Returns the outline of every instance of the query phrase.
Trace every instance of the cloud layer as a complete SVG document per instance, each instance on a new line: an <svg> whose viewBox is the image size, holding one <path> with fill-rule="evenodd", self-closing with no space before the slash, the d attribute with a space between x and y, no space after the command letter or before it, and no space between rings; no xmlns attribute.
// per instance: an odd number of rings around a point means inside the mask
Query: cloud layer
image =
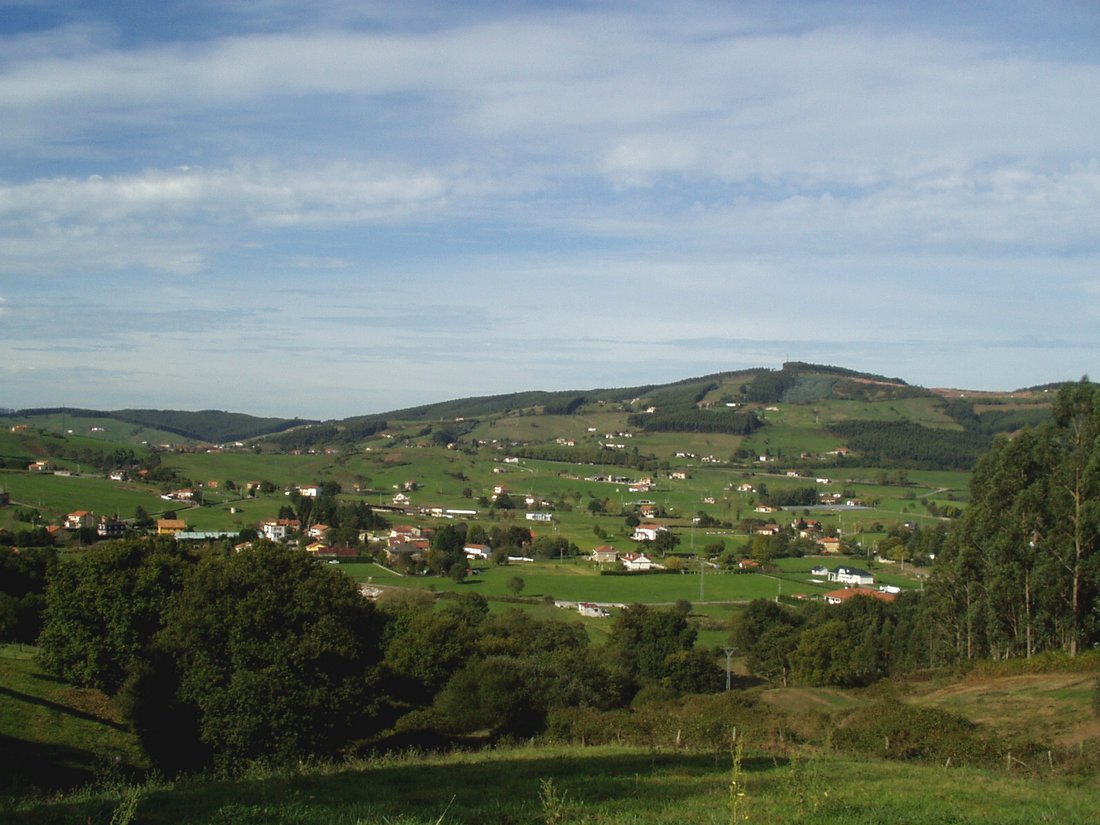
<svg viewBox="0 0 1100 825"><path fill-rule="evenodd" d="M303 17L296 3L168 5L165 20L117 17L109 4L70 19L61 6L30 7L23 23L0 32L0 333L9 406L55 403L59 393L93 407L157 403L154 376L169 373L189 405L335 417L482 392L627 383L800 358L896 374L915 382L1003 388L1073 377L1096 367L1100 313L1100 108L1100 13L1088 3L1065 3L1039 19L1025 3L990 16L892 6L697 3L689 13L661 5L402 6L402 11L332 1ZM271 399L264 390L290 373L295 390ZM101 376L93 368L121 376L108 394Z"/></svg>

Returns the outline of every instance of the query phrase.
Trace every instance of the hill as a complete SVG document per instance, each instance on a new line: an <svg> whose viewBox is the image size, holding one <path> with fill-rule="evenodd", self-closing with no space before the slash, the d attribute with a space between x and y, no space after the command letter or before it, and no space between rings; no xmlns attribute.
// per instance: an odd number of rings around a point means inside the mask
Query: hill
<svg viewBox="0 0 1100 825"><path fill-rule="evenodd" d="M112 411L100 411L78 408L34 408L11 411L6 417L13 425L24 424L54 429L93 431L100 432L105 431L107 422L117 422L144 430L175 435L189 440L212 443L221 443L248 439L280 432L302 424L317 423L298 419L262 418L240 413L234 413L217 410L187 411L139 409L124 409Z"/></svg>
<svg viewBox="0 0 1100 825"><path fill-rule="evenodd" d="M800 457L803 461L841 447L858 454L866 465L920 469L970 469L979 454L990 447L994 435L1041 422L1050 416L1048 395L985 394L975 400L909 385L902 379L801 362L789 362L779 370L756 369L705 375L666 384L553 392L537 391L461 399L303 427L265 438L265 444L278 450L316 450L326 447L360 446L378 433L404 432L438 445L469 443L474 440L513 444L525 458L646 467L645 456L659 460L662 434L730 436L741 460ZM630 430L635 437L628 455L607 446L607 438L586 439L590 444L583 450L576 436L581 422L598 436ZM507 439L492 422L513 421ZM565 451L560 440L575 442Z"/></svg>

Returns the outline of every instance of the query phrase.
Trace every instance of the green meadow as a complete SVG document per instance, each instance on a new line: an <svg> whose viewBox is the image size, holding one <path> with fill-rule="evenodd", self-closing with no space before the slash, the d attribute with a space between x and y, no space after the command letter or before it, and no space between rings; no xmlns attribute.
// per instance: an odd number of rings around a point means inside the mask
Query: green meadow
<svg viewBox="0 0 1100 825"><path fill-rule="evenodd" d="M159 490L151 486L111 481L101 476L81 475L68 476L18 471L0 471L0 488L10 493L12 504L37 509L48 519L63 518L65 514L79 509L92 511L102 515L118 514L125 519L132 516L139 505L152 513L167 509L172 505L159 498Z"/></svg>
<svg viewBox="0 0 1100 825"><path fill-rule="evenodd" d="M739 755L614 746L562 746L514 747L471 753L384 758L277 773L254 770L233 783L208 780L152 781L143 785L110 784L48 801L27 799L3 812L7 825L72 824L138 822L150 825L468 825L523 823L557 825L730 825L734 823L814 823L818 825L1032 825L1043 822L1073 825L1096 823L1095 787L1054 777L1020 778L983 770L858 760L830 755L756 753L750 745Z"/></svg>

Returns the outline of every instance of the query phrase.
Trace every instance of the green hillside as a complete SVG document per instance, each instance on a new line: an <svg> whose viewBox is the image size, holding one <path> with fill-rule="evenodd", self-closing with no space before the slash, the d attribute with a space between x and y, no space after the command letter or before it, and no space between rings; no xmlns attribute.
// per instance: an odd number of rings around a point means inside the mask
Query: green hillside
<svg viewBox="0 0 1100 825"><path fill-rule="evenodd" d="M269 825L430 825L523 822L599 825L759 822L866 823L996 825L1053 822L1080 825L1095 822L1096 740L1089 735L1088 689L1077 689L1094 675L1079 669L1015 674L1008 670L960 679L941 674L894 686L890 702L962 713L983 733L1017 741L1035 732L1043 749L979 765L960 757L945 763L913 753L909 758L839 750L825 743L881 706L882 691L791 688L697 698L711 709L707 720L691 713L693 701L634 708L634 726L621 744L608 729L586 747L559 732L535 743L437 754L364 755L339 762L279 771L254 765L236 779L144 777L145 766L133 736L119 724L117 708L97 691L73 689L48 677L34 663L31 649L0 648L0 747L6 768L1 780L0 818L11 825L104 825L127 822L169 825ZM737 720L740 749L731 746L729 720ZM1054 737L1044 737L1043 719L1056 719Z"/></svg>
<svg viewBox="0 0 1100 825"><path fill-rule="evenodd" d="M125 409L106 412L75 408L39 408L14 411L0 420L11 426L23 424L31 427L67 434L83 433L130 443L188 440L216 443L248 439L282 431L306 423L297 419L267 418L215 410L192 411L135 409Z"/></svg>

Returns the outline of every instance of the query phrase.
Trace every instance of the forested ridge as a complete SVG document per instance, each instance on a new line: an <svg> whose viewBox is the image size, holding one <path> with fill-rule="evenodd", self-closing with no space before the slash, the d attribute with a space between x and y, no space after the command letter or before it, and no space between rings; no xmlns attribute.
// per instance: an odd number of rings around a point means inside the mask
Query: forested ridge
<svg viewBox="0 0 1100 825"><path fill-rule="evenodd" d="M830 432L845 439L848 447L860 454L861 461L876 466L890 467L901 466L928 469L970 469L991 443L991 437L985 434L926 427L913 422L890 421L850 420L835 423L829 426Z"/></svg>
<svg viewBox="0 0 1100 825"><path fill-rule="evenodd" d="M218 410L188 411L173 410L129 409L106 411L62 407L24 409L11 412L12 416L27 417L61 415L77 418L102 419L110 418L127 423L159 430L192 439L217 443L251 438L278 432L310 422L297 419L273 418L263 418L241 413L234 413Z"/></svg>

